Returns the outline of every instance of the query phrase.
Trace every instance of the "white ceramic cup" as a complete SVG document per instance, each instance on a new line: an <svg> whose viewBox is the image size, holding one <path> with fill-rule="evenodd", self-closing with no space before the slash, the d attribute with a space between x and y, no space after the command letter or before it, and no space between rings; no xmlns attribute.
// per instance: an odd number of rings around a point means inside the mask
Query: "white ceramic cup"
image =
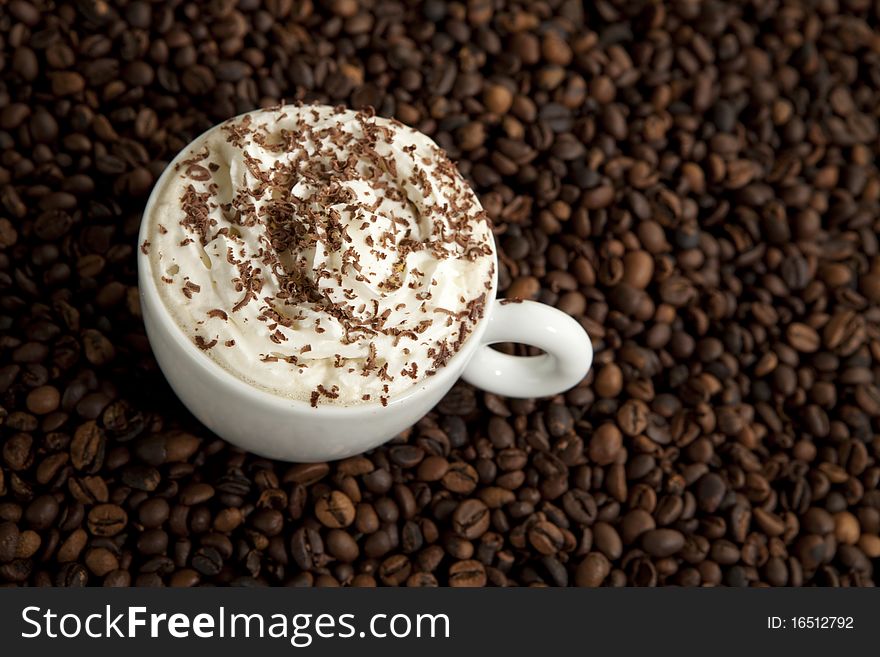
<svg viewBox="0 0 880 657"><path fill-rule="evenodd" d="M407 393L391 399L385 408L378 402L352 406L319 405L313 408L308 402L283 397L255 387L233 375L196 346L175 321L160 296L150 258L138 248L139 292L146 332L158 364L180 400L210 430L231 443L265 457L302 462L334 460L357 454L382 444L419 420L442 399L459 377L484 390L508 397L533 397L557 394L578 384L588 372L594 354L586 331L570 316L550 306L530 301L511 303L495 300L497 276L493 279L486 311L458 352L438 372L414 385ZM145 207L138 244L150 239L150 216L166 176L175 171L173 161L159 179ZM508 356L488 347L499 342L525 343L542 349L546 354L532 357Z"/></svg>

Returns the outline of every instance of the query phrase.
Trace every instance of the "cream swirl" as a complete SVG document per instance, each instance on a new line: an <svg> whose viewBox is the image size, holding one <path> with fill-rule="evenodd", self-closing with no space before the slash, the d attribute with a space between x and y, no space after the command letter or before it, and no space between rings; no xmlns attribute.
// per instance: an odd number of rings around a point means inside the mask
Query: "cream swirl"
<svg viewBox="0 0 880 657"><path fill-rule="evenodd" d="M289 106L250 113L223 123L194 140L156 194L149 241L140 246L149 252L162 298L179 325L207 354L242 380L281 395L323 404L386 403L437 370L458 350L483 313L494 274L493 239L488 221L475 195L445 154L426 136L397 122L362 113L322 106Z"/></svg>

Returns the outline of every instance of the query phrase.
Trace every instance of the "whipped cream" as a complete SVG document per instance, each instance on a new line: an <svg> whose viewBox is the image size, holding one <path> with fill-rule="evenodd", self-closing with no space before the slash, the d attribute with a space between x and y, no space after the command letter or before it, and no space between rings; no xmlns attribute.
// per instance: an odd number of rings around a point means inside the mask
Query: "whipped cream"
<svg viewBox="0 0 880 657"><path fill-rule="evenodd" d="M456 353L482 316L491 291L495 257L490 224L476 196L441 149L430 138L398 122L340 108L301 105L261 110L226 121L195 140L157 190L148 239L140 246L150 257L160 294L172 316L200 349L242 380L276 394L320 404L386 403L436 372Z"/></svg>

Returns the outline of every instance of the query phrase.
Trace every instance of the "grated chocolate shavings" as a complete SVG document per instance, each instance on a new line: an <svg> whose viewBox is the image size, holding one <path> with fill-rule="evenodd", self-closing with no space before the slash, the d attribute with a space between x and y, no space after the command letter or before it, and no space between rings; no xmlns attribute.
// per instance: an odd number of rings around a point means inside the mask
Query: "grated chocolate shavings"
<svg viewBox="0 0 880 657"><path fill-rule="evenodd" d="M218 342L216 338L210 341L211 342L206 341L204 337L199 335L194 336L194 340L196 344L200 349L204 350L208 350L214 347Z"/></svg>
<svg viewBox="0 0 880 657"><path fill-rule="evenodd" d="M334 384L330 390L326 389L322 384L319 384L316 389L318 393L330 399L336 399L339 397L338 390L340 389Z"/></svg>
<svg viewBox="0 0 880 657"><path fill-rule="evenodd" d="M200 286L187 280L182 288L183 293L188 299L192 299L194 293L200 292L201 288Z"/></svg>

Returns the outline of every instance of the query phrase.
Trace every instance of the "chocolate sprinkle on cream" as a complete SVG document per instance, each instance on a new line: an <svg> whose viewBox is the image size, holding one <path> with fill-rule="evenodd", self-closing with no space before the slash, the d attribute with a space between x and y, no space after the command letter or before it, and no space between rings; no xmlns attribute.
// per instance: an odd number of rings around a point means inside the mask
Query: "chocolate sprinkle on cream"
<svg viewBox="0 0 880 657"><path fill-rule="evenodd" d="M159 191L149 252L157 277L170 284L159 286L167 307L200 349L241 379L276 394L322 404L351 405L379 401L383 405L447 364L483 317L494 274L494 245L489 222L475 195L443 151L426 136L395 121L338 108L299 105L257 111L225 122L193 142ZM209 343L194 330L208 319L221 319L210 326L219 336ZM184 294L172 295L175 284ZM220 341L228 348L211 349Z"/></svg>
<svg viewBox="0 0 880 657"><path fill-rule="evenodd" d="M218 342L217 338L210 341L211 342L206 341L204 337L200 335L195 335L194 340L196 344L200 349L204 350L208 350L214 347Z"/></svg>

